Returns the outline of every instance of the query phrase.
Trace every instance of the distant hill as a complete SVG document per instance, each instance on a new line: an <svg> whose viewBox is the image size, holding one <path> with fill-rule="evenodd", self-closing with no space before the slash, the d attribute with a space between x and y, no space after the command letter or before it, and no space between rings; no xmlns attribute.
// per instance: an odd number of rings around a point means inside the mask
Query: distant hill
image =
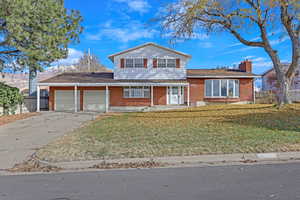
<svg viewBox="0 0 300 200"><path fill-rule="evenodd" d="M21 91L25 89L28 89L29 81L29 74L27 73L14 73L16 74L10 73L2 73L2 75L0 79L0 82L3 82L8 85L19 88ZM44 72L39 72L38 75L38 80L41 81L52 77L59 73L58 72L50 71L46 71Z"/></svg>
<svg viewBox="0 0 300 200"><path fill-rule="evenodd" d="M29 81L29 74L27 73L2 73L2 77L0 72L0 82L3 82L11 86L19 88L21 91L25 89L28 89ZM66 72L76 72L76 66L74 65L61 66L63 65L59 66L53 66L48 68L43 72L39 72L38 75L38 81L42 81L52 77L58 74L60 74ZM109 72L112 71L104 67L99 70L100 71Z"/></svg>

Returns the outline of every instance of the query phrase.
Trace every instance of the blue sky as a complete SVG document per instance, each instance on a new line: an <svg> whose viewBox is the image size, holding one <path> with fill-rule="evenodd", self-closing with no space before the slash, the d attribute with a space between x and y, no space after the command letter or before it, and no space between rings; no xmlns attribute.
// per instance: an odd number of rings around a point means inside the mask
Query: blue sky
<svg viewBox="0 0 300 200"><path fill-rule="evenodd" d="M92 53L96 54L104 65L113 69L113 65L107 57L109 55L146 42L152 42L178 50L193 56L187 67L188 68L214 68L220 66L232 66L247 58L253 61L254 72L258 74L262 73L271 67L271 62L264 50L257 48L253 48L242 45L232 36L228 33L218 33L210 35L199 32L197 38L172 45L169 44L169 38L163 37L158 26L149 22L157 13L159 9L172 0L102 0L65 0L66 8L79 10L84 19L83 25L85 30L80 37L80 44L71 44L68 58L59 62L63 64L70 64L77 61L84 51L87 51L89 47ZM290 62L290 42L283 32L283 29L276 29L270 38L273 46L279 51L282 61L286 62ZM245 34L247 39L255 40L258 35L251 27Z"/></svg>

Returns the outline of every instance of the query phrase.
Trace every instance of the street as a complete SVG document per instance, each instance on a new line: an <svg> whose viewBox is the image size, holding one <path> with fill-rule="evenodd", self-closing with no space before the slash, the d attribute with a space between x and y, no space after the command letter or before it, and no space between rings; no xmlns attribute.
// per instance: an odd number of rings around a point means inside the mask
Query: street
<svg viewBox="0 0 300 200"><path fill-rule="evenodd" d="M229 166L197 167L175 168L153 169L117 170L105 171L51 174L41 175L0 176L0 200L103 200L202 200L253 200L276 199L293 200L300 199L300 163L287 163L285 164L251 165Z"/></svg>

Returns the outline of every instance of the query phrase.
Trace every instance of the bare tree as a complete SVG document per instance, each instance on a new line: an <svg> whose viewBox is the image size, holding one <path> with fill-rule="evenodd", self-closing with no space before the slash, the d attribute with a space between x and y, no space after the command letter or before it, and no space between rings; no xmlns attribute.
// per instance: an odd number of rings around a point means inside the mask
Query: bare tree
<svg viewBox="0 0 300 200"><path fill-rule="evenodd" d="M164 31L170 32L174 39L183 38L187 39L193 37L200 30L204 30L210 33L221 31L226 31L233 35L238 41L247 46L263 48L271 59L276 73L276 76L280 84L280 105L285 104L290 104L289 90L297 68L300 63L300 0L179 0L174 3L168 4L161 14L161 24ZM279 57L278 52L272 45L270 38L276 29L281 29L290 39L292 46L291 55L291 63L286 71ZM257 40L251 40L247 39L247 32L254 29L257 33Z"/></svg>
<svg viewBox="0 0 300 200"><path fill-rule="evenodd" d="M71 71L82 72L107 72L111 71L102 64L101 63L99 59L96 55L85 52L84 54L79 60L77 64L75 64L74 69Z"/></svg>

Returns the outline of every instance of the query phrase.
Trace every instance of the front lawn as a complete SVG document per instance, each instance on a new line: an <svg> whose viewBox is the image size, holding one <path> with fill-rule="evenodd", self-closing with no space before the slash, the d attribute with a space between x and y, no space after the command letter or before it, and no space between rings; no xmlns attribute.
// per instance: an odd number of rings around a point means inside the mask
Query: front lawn
<svg viewBox="0 0 300 200"><path fill-rule="evenodd" d="M300 104L293 104L279 110L272 105L215 105L178 110L158 112L140 113L111 114L107 116L100 118L80 129L63 137L40 150L37 155L43 159L54 161L81 160L92 159L101 159L165 156L197 155L202 154L235 153L266 152L281 151L300 151Z"/></svg>

